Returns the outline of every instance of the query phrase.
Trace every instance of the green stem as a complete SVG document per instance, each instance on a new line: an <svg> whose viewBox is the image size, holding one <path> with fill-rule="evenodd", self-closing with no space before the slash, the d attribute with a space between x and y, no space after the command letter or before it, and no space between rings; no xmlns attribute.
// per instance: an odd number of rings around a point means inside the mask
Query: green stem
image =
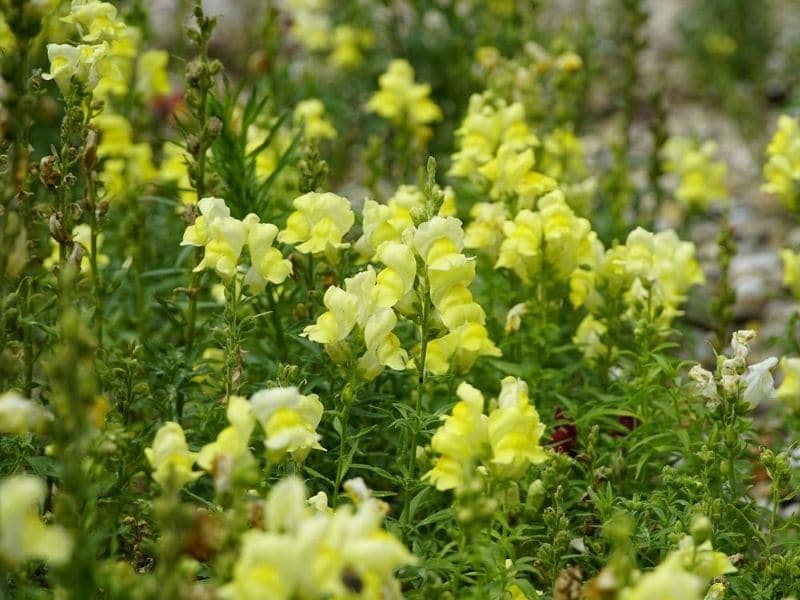
<svg viewBox="0 0 800 600"><path fill-rule="evenodd" d="M96 185L93 172L89 170L86 174L87 182L87 193L90 217L90 254L89 258L91 270L95 307L94 321L98 352L102 352L103 344L103 325L104 297L103 288L97 261L99 226L96 202Z"/></svg>
<svg viewBox="0 0 800 600"><path fill-rule="evenodd" d="M22 304L23 310L23 334L24 346L23 350L24 362L24 370L23 389L25 397L30 398L32 394L33 386L33 377L34 361L33 342L31 322L31 306L32 284L31 278L26 278L25 298Z"/></svg>
<svg viewBox="0 0 800 600"><path fill-rule="evenodd" d="M409 447L409 460L404 492L404 503L402 515L403 519L403 535L407 540L411 517L410 512L411 489L415 481L414 476L416 469L416 447L420 428L422 407L422 400L426 378L426 362L429 331L429 317L432 308L427 273L420 280L421 309L420 318L420 364L418 365L417 392L415 400L415 410L411 420L412 424Z"/></svg>
<svg viewBox="0 0 800 600"><path fill-rule="evenodd" d="M280 319L279 308L274 287L270 286L267 295L270 308L270 316L275 333L278 350L278 356L281 361L286 361L288 350L286 341Z"/></svg>

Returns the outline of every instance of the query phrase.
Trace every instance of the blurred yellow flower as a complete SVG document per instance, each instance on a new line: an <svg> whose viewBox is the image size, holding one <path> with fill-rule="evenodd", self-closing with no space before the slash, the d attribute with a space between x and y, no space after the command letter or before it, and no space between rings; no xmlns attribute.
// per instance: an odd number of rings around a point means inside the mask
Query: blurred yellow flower
<svg viewBox="0 0 800 600"><path fill-rule="evenodd" d="M0 481L0 562L12 568L23 564L30 559L44 560L53 565L58 566L65 564L72 553L73 543L66 530L58 525L46 525L40 520L39 509L46 495L46 488L43 481L35 477L27 475L15 475Z"/></svg>
<svg viewBox="0 0 800 600"><path fill-rule="evenodd" d="M370 99L367 104L367 110L375 113L391 122L394 126L408 129L419 142L425 143L432 134L430 124L442 119L441 109L430 99L430 85L414 83L414 70L406 59L396 59L391 61L386 72L379 77L379 89Z"/></svg>
<svg viewBox="0 0 800 600"><path fill-rule="evenodd" d="M157 432L151 447L145 449L145 454L153 470L153 478L163 489L178 489L201 476L203 472L191 470L195 461L196 453L189 451L182 426L175 422L166 422Z"/></svg>
<svg viewBox="0 0 800 600"><path fill-rule="evenodd" d="M349 200L332 193L309 192L295 199L293 203L296 210L289 216L285 229L277 237L282 243L293 244L298 251L307 254L317 254L341 248L347 248L349 244L342 242L343 236L351 229L355 219Z"/></svg>

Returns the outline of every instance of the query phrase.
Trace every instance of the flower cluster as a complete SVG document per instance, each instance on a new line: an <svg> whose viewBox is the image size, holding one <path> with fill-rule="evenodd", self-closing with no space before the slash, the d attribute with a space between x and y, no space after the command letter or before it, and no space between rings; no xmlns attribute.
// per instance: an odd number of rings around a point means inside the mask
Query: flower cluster
<svg viewBox="0 0 800 600"><path fill-rule="evenodd" d="M165 489L177 489L200 477L204 471L210 474L218 491L228 490L235 475L256 462L248 446L257 421L262 426L267 458L272 463L280 462L289 454L296 463L302 464L312 449L324 450L319 443L320 437L316 430L324 410L317 394L303 395L294 387L260 390L248 400L239 396L229 396L226 416L230 425L220 431L216 440L205 445L197 452L189 451L184 432L178 423L168 422L159 429L150 448L144 450L153 470L153 479ZM195 463L203 470L198 472L191 469Z"/></svg>
<svg viewBox="0 0 800 600"><path fill-rule="evenodd" d="M454 162L448 174L470 179L473 183L487 188L493 201L519 200L521 206L530 206L539 196L556 188L556 181L532 169L536 162L533 148L540 143L526 123L524 107L519 103L508 104L502 100L494 100L489 93L473 95L470 99L468 112L457 134L460 149L452 156Z"/></svg>
<svg viewBox="0 0 800 600"><path fill-rule="evenodd" d="M788 210L797 210L800 197L800 120L782 114L778 121L778 128L768 146L766 152L767 160L763 170L763 174L766 181L762 187L764 191L776 195Z"/></svg>
<svg viewBox="0 0 800 600"><path fill-rule="evenodd" d="M293 120L295 125L303 128L303 132L306 139L313 140L334 139L337 135L336 130L331 122L326 118L325 111L325 107L321 100L315 98L311 98L299 102L295 107L293 113Z"/></svg>
<svg viewBox="0 0 800 600"><path fill-rule="evenodd" d="M576 216L567 203L562 192L557 190L542 197L538 203L538 211L523 209L519 211L513 221L509 220L503 224L503 238L495 268L506 268L511 270L524 282L529 284L544 269L548 269L559 280L565 281L578 269L595 265L602 250L602 246L587 219Z"/></svg>
<svg viewBox="0 0 800 600"><path fill-rule="evenodd" d="M665 172L675 175L677 182L674 194L675 198L684 208L701 211L707 209L712 202L728 200L728 193L726 183L727 165L723 162L713 160L717 148L715 143L710 141L701 144L692 138L674 137L668 140L663 149Z"/></svg>
<svg viewBox="0 0 800 600"><path fill-rule="evenodd" d="M583 142L569 127L558 127L543 136L538 159L537 168L545 175L559 182L559 187L568 199L571 207L582 215L588 214L591 207L591 201L597 186L597 179L590 174L586 162Z"/></svg>
<svg viewBox="0 0 800 600"><path fill-rule="evenodd" d="M546 458L540 439L545 429L534 406L530 403L527 384L523 380L509 376L502 380L502 388L494 409L484 415L485 401L483 394L477 389L465 382L460 384L456 392L459 400L432 438L431 449L438 454L434 466L424 477L440 490L455 489L472 479L477 468L484 468L497 480L518 480L530 465L542 463Z"/></svg>
<svg viewBox="0 0 800 600"><path fill-rule="evenodd" d="M100 142L97 148L98 158L103 159L102 168L99 178L104 186L107 200L121 200L128 194L156 178L158 173L154 165L151 145L146 142L134 143L133 138L133 126L124 116L105 111L93 119L92 124L101 134Z"/></svg>
<svg viewBox="0 0 800 600"><path fill-rule="evenodd" d="M354 224L355 218L349 200L332 193L309 192L293 200L295 210L288 218L286 227L280 234L278 238L282 243L293 244L299 252L306 254L318 254L325 253L330 257L335 256L336 250L350 246L341 240Z"/></svg>
<svg viewBox="0 0 800 600"><path fill-rule="evenodd" d="M719 356L716 372L712 373L698 364L691 369L689 376L699 393L707 402L708 408L715 409L724 402L730 403L742 400L749 409L753 409L766 399L775 397L774 381L771 371L779 362L775 357L769 357L757 363L748 365L747 360L750 353L750 344L757 334L751 330L741 330L734 333L731 340L732 356Z"/></svg>
<svg viewBox="0 0 800 600"><path fill-rule="evenodd" d="M620 591L618 598L622 600L701 600L712 579L737 571L726 555L713 549L711 541L707 540L697 545L691 536L685 536L681 541L678 549L671 553L653 570L644 574L636 574L635 580L632 584Z"/></svg>
<svg viewBox="0 0 800 600"><path fill-rule="evenodd" d="M367 104L367 109L390 121L394 126L406 130L420 143L424 143L433 135L429 124L442 119L441 109L430 99L430 85L414 83L414 69L405 59L394 59L389 65L386 72L379 77L379 89L370 99Z"/></svg>
<svg viewBox="0 0 800 600"><path fill-rule="evenodd" d="M44 79L55 80L65 98L69 94L74 80L84 86L85 91L93 93L97 96L121 95L127 92L129 80L133 74L133 62L136 56L140 33L136 28L128 27L117 13L117 9L113 4L96 0L72 0L70 14L61 20L76 27L81 40L81 44L48 44L47 49L51 72L43 74ZM137 68L137 89L146 100L165 93L170 89L165 70L168 56L165 52L154 51L140 56Z"/></svg>
<svg viewBox="0 0 800 600"><path fill-rule="evenodd" d="M407 316L418 314L427 329L431 316L436 327L445 333L427 343L424 369L435 374L447 373L453 360L460 370L466 371L482 355L499 356L500 352L488 337L483 309L473 299L469 287L475 276L475 263L463 254L464 232L458 218L439 216L449 210L445 201L449 194L434 190L443 200L436 216L415 226L427 209L424 195L412 186L403 186L386 206L367 200L365 204L363 234L356 244L363 255L385 266L377 273L372 266L345 281L345 289L333 285L325 292L324 303L328 310L302 332L310 339L325 345L330 355L340 357L345 356L343 342L356 327L367 349L357 362L364 378L371 379L386 366L399 370L408 368L408 356L393 331L397 322L397 311ZM429 316L424 308L430 303L435 313Z"/></svg>
<svg viewBox="0 0 800 600"><path fill-rule="evenodd" d="M366 351L358 358L357 365L363 377L368 380L374 378L386 367L401 371L407 367L408 356L393 331L397 323L397 316L393 308L400 298L412 288L416 267L413 256L404 245L394 242L386 242L381 248L384 256L395 267L388 267L377 274L371 266L354 276L345 280L345 287L332 286L326 291L323 301L327 311L320 316L315 323L306 327L302 334L311 340L325 345L329 354L336 360L346 355L346 339L354 329L358 330Z"/></svg>
<svg viewBox="0 0 800 600"><path fill-rule="evenodd" d="M373 258L377 249L383 242L392 241L398 242L402 240L402 235L405 230L413 227L423 217L425 208L425 193L414 185L400 185L393 196L383 205L371 199L366 199L362 209L362 234L353 246L365 261ZM442 192L444 200L438 212L439 216L454 216L456 212L455 197L451 188L447 187Z"/></svg>
<svg viewBox="0 0 800 600"><path fill-rule="evenodd" d="M695 257L695 247L693 243L680 240L674 231L668 230L654 234L639 227L630 233L624 245L619 244L607 250L594 267L587 269L576 269L570 276L570 300L575 308L586 306L589 312L573 340L582 347L587 357L606 352L600 341L608 326L602 314L607 302L612 299L621 300L626 308L625 316L635 322L643 319L660 331L667 330L675 317L682 314L680 309L691 287L704 281L704 275Z"/></svg>
<svg viewBox="0 0 800 600"><path fill-rule="evenodd" d="M62 565L69 559L73 545L72 540L64 528L57 525L45 525L40 519L39 508L45 497L46 491L44 482L36 477L25 475L16 475L0 481L0 562L9 568L23 564L30 559L41 559L57 566Z"/></svg>
<svg viewBox="0 0 800 600"><path fill-rule="evenodd" d="M392 575L395 569L415 563L415 557L394 537L381 527L387 507L374 498L356 496L357 504L341 506L334 510L328 509L326 496L321 493L308 501L305 485L297 477L282 480L271 489L264 504L264 527L248 531L242 536L240 553L233 569L233 580L219 591L220 598L248 600L264 597L265 590L269 590L269 597L278 600L297 598L319 599L357 596L365 598L401 598L399 585ZM357 488L364 487L362 482L358 482Z"/></svg>
<svg viewBox="0 0 800 600"><path fill-rule="evenodd" d="M237 271L240 256L245 245L249 248L251 264L244 278L244 282L254 294L262 292L268 282L275 284L282 283L292 271L291 263L272 245L278 233L278 229L275 225L261 222L257 215L250 213L242 221L230 216L230 211L223 199L211 197L201 199L198 205L200 212L194 223L186 228L181 245L205 247L203 259L194 270L214 269L224 280L230 280Z"/></svg>
<svg viewBox="0 0 800 600"><path fill-rule="evenodd" d="M475 277L475 263L463 254L464 232L460 220L454 217L443 217L435 216L415 229L404 232L404 237L411 245L424 266L422 272L426 283L420 294L428 294L435 311L435 316L446 332L428 344L424 368L434 374L443 374L449 371L452 361L460 372L466 372L479 356L500 356L501 352L489 338L485 325L485 314L483 308L475 302L469 288ZM428 300L423 296L420 301L423 306Z"/></svg>

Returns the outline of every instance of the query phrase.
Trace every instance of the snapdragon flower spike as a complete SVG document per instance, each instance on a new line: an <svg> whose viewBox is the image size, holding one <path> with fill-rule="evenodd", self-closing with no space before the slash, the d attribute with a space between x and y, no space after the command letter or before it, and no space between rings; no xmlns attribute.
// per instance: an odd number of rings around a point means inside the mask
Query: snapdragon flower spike
<svg viewBox="0 0 800 600"><path fill-rule="evenodd" d="M763 170L765 181L761 189L778 197L786 208L790 210L797 210L800 199L800 121L787 115L781 115L778 121L778 128L768 146L766 152L767 160Z"/></svg>
<svg viewBox="0 0 800 600"><path fill-rule="evenodd" d="M540 441L546 427L540 422L536 408L530 403L527 384L523 380L508 376L501 381L502 388L495 407L488 415L484 414L485 401L482 392L463 381L456 391L459 400L453 408L451 414L443 417L443 423L433 436L431 443L432 450L438 454L433 468L423 476L440 490L456 489L472 478L479 467L486 469L490 475L500 481L520 479L531 464L539 464L547 458Z"/></svg>
<svg viewBox="0 0 800 600"><path fill-rule="evenodd" d="M459 150L453 155L450 175L469 178L475 180L478 174L486 175L480 169L495 158L501 146L505 148L504 152L521 153L538 145L539 141L527 125L524 106L519 102L508 104L504 99L492 99L490 91L482 94L473 94L470 98L467 114L456 134Z"/></svg>
<svg viewBox="0 0 800 600"><path fill-rule="evenodd" d="M697 210L706 210L712 202L728 200L728 193L725 181L728 166L723 162L712 160L717 148L714 142L700 143L689 138L673 137L668 140L663 149L665 159L664 168L665 172L674 174L678 180L674 194L677 201L685 207Z"/></svg>
<svg viewBox="0 0 800 600"><path fill-rule="evenodd" d="M429 124L442 119L442 111L430 98L430 85L414 83L414 69L405 59L395 59L390 62L386 72L379 77L379 88L367 103L367 110L375 113L391 122L394 126L407 128L419 142L425 142L433 135Z"/></svg>
<svg viewBox="0 0 800 600"><path fill-rule="evenodd" d="M203 258L194 270L214 269L225 280L229 280L236 274L243 249L246 245L249 249L251 264L244 278L244 283L253 295L262 292L268 283L278 284L283 282L292 270L291 263L272 245L278 234L276 225L261 222L257 215L250 213L241 221L230 216L230 211L223 199L212 197L200 199L198 205L200 212L194 223L186 228L181 245L203 246L205 250Z"/></svg>
<svg viewBox="0 0 800 600"><path fill-rule="evenodd" d="M479 356L500 356L501 352L489 338L485 325L485 312L473 299L469 287L475 276L474 261L466 258L462 253L464 237L461 221L456 218L435 216L412 231L408 229L406 236L424 263L428 280L430 297L438 318L447 330L445 334L431 341L428 345L425 368L434 374L445 374L450 368L451 360L460 371L467 371Z"/></svg>
<svg viewBox="0 0 800 600"><path fill-rule="evenodd" d="M345 290L333 285L326 291L323 301L328 310L317 318L317 322L306 327L301 334L314 342L325 344L329 354L334 354L339 343L344 341L356 327L364 339L366 351L358 360L358 366L362 376L368 380L374 379L385 367L403 371L408 366L408 356L393 331L397 321L393 306L402 292L404 276L408 269L398 264L398 271L380 281L372 266L345 281ZM400 288L394 285L399 281Z"/></svg>

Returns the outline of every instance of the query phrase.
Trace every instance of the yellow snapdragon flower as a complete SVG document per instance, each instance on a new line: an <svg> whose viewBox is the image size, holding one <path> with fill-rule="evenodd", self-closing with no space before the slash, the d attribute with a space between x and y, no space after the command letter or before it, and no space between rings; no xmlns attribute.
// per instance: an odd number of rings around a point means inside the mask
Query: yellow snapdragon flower
<svg viewBox="0 0 800 600"><path fill-rule="evenodd" d="M787 115L781 115L778 121L778 128L766 149L767 161L763 169L763 174L766 181L761 189L778 197L788 210L797 210L800 197L800 121Z"/></svg>
<svg viewBox="0 0 800 600"><path fill-rule="evenodd" d="M125 23L117 19L117 9L113 4L97 0L72 0L69 15L60 19L64 22L75 25L83 41L92 43L105 41L111 42L124 33L126 28Z"/></svg>
<svg viewBox="0 0 800 600"><path fill-rule="evenodd" d="M485 401L482 393L478 389L463 381L457 389L456 394L459 400L454 406L450 414L442 417L443 424L437 429L431 441L431 448L439 455L436 459L433 468L422 477L430 482L441 491L458 488L466 480L465 473L469 473L489 450L488 417L483 413Z"/></svg>
<svg viewBox="0 0 800 600"><path fill-rule="evenodd" d="M167 69L170 54L165 50L152 49L143 52L139 55L136 66L136 90L146 103L156 98L168 95L171 90Z"/></svg>
<svg viewBox="0 0 800 600"><path fill-rule="evenodd" d="M153 162L152 150L149 143L133 143L133 127L126 118L106 110L92 120L92 125L102 134L98 146L98 156L104 159L99 177L105 188L106 197L110 200L116 200L134 192L144 184L154 180L158 174Z"/></svg>
<svg viewBox="0 0 800 600"><path fill-rule="evenodd" d="M677 179L677 186L675 190L675 198L683 206L691 209L704 210L714 201L724 201L728 199L728 193L725 181L727 166L724 162L712 160L718 146L713 142L706 142L702 144L689 138L673 137L668 140L663 149L665 172L674 174Z"/></svg>
<svg viewBox="0 0 800 600"><path fill-rule="evenodd" d="M158 171L158 177L161 181L171 183L177 186L178 190L179 198L182 204L195 204L197 201L197 196L191 185L188 170L188 156L183 146L174 142L167 141L163 147L163 156L161 164Z"/></svg>
<svg viewBox="0 0 800 600"><path fill-rule="evenodd" d="M491 183L490 196L494 201L501 201L510 198L518 198L522 205L529 205L538 197L557 188L557 182L553 179L533 170L535 159L533 150L529 148L520 152L516 151L513 147L504 144L499 147L495 156L478 169L478 173L484 177Z"/></svg>
<svg viewBox="0 0 800 600"><path fill-rule="evenodd" d="M488 417L488 436L493 456L491 462L493 474L500 479L517 479L521 477L530 464L539 464L545 461L546 456L540 444L540 439L546 427L540 422L538 413L530 402L527 385L523 380L509 376L501 380L502 387L497 403L497 407Z"/></svg>
<svg viewBox="0 0 800 600"><path fill-rule="evenodd" d="M396 59L391 61L386 72L379 77L379 89L370 99L367 104L367 110L375 113L391 122L394 126L408 129L420 143L424 143L431 137L432 131L429 125L443 118L440 108L430 98L431 85L415 83L413 67L404 59Z"/></svg>
<svg viewBox="0 0 800 600"><path fill-rule="evenodd" d="M64 528L58 525L46 525L40 520L39 509L46 495L46 488L43 481L35 477L27 475L15 475L0 481L0 561L8 567L16 567L32 559L44 560L55 566L61 566L67 562L72 552L73 544L72 539Z"/></svg>
<svg viewBox="0 0 800 600"><path fill-rule="evenodd" d="M583 319L579 325L572 339L573 343L581 350L585 359L591 364L595 363L597 359L606 355L608 351L608 346L602 340L607 332L607 326L603 320L595 318L592 314L588 314Z"/></svg>
<svg viewBox="0 0 800 600"><path fill-rule="evenodd" d="M197 454L196 462L200 468L211 474L215 487L219 491L224 491L230 488L235 471L246 467L256 462L249 448L249 441L255 425L256 419L250 403L245 398L232 394L228 399L228 405L226 415L229 425L219 432L215 441L204 445Z"/></svg>
<svg viewBox="0 0 800 600"><path fill-rule="evenodd" d="M668 329L673 318L681 314L680 307L686 300L689 289L694 285L704 283L705 277L695 257L695 247L693 243L680 240L674 231L668 230L654 234L639 227L630 233L625 244L619 244L610 249L586 272L582 270L574 271L570 277L570 299L575 307L586 305L590 311L596 312L603 303L606 295L622 297L627 306L626 316L635 320L644 317L652 320L662 330ZM592 339L587 328L585 335L578 336L585 344ZM650 310L649 316L641 314L643 310Z"/></svg>
<svg viewBox="0 0 800 600"><path fill-rule="evenodd" d="M724 554L713 550L711 541L707 540L700 545L696 545L691 536L685 536L680 543L678 549L670 554L652 571L640 576L632 585L620 591L619 600L701 600L710 581L717 577L738 571Z"/></svg>
<svg viewBox="0 0 800 600"><path fill-rule="evenodd" d="M21 434L41 431L47 423L53 420L53 414L39 403L25 398L15 391L8 391L0 395L0 432L8 434Z"/></svg>
<svg viewBox="0 0 800 600"><path fill-rule="evenodd" d="M784 265L783 282L790 290L792 294L795 298L800 298L800 254L796 253L789 249L781 249L780 256Z"/></svg>
<svg viewBox="0 0 800 600"><path fill-rule="evenodd" d="M352 26L347 24L337 26L334 30L332 38L332 45L333 49L328 59L331 64L342 69L351 70L359 66L364 61L363 50L370 48L374 45L374 35L371 30Z"/></svg>
<svg viewBox="0 0 800 600"><path fill-rule="evenodd" d="M783 375L783 380L776 394L777 399L784 403L794 411L800 409L800 358L794 357L782 357L780 360L780 369Z"/></svg>
<svg viewBox="0 0 800 600"><path fill-rule="evenodd" d="M290 32L292 36L302 47L311 52L317 52L326 50L330 44L333 25L331 15L327 12L331 9L329 0L288 0L285 5L291 16L291 23Z"/></svg>
<svg viewBox="0 0 800 600"><path fill-rule="evenodd" d="M453 408L451 414L443 417L443 422L432 438L431 449L439 455L435 460L434 467L423 476L440 490L455 489L469 480L477 467L482 464L491 475L499 480L515 480L520 478L531 464L539 464L545 460L546 456L539 442L545 428L539 421L538 413L529 401L527 384L523 380L512 377L502 379L502 389L495 408L488 415L484 414L485 398L479 390L464 382L460 384L456 392L459 400Z"/></svg>
<svg viewBox="0 0 800 600"><path fill-rule="evenodd" d="M453 155L450 175L474 179L481 168L494 159L501 145L506 148L505 152L520 153L539 144L538 140L526 123L524 106L518 102L510 104L501 99L494 99L489 92L482 94L473 94L470 98L467 114L456 134L459 150Z"/></svg>
<svg viewBox="0 0 800 600"><path fill-rule="evenodd" d="M89 92L94 91L102 79L107 79L111 81L122 81L122 75L112 58L108 42L103 42L99 44L73 46L69 44L47 44L47 51L50 64L50 72L41 74L43 79L55 81L64 96L69 94L73 77L83 84Z"/></svg>
<svg viewBox="0 0 800 600"><path fill-rule="evenodd" d="M315 496L315 503L309 503L305 486L299 479L292 477L281 480L269 492L265 505L266 529L247 531L242 537L241 549L233 571L233 580L220 590L220 598L231 600L255 600L263 597L265 588L269 590L270 598L285 600L293 598L344 598L352 596L352 589L346 586L349 579L360 583L360 596L366 598L383 597L385 591L397 587L392 573L400 567L415 563L415 559L397 539L382 528L385 512L384 504L370 497L361 498L356 507L347 504L331 511L324 499ZM326 506L318 505L321 499Z"/></svg>
<svg viewBox="0 0 800 600"><path fill-rule="evenodd" d="M288 259L284 259L280 251L272 246L278 234L278 227L269 223L261 223L256 215L251 213L245 217L244 222L248 232L247 245L249 249L251 265L246 274L243 282L254 295L260 293L265 289L267 282L280 285L292 272L292 264Z"/></svg>
<svg viewBox="0 0 800 600"><path fill-rule="evenodd" d="M266 434L265 444L269 461L276 462L281 461L286 454L291 454L295 462L302 463L312 449L325 450L319 443L321 436L315 431L325 409L316 394L301 395L296 387L287 387L261 390L249 398L253 413Z"/></svg>
<svg viewBox="0 0 800 600"><path fill-rule="evenodd" d="M412 249L405 244L393 241L385 241L377 249L374 260L387 266L377 274L374 295L374 301L378 306L386 308L394 306L412 290L416 278L417 264Z"/></svg>
<svg viewBox="0 0 800 600"><path fill-rule="evenodd" d="M396 316L392 308L391 300L398 296L404 285L402 274L395 273L379 284L374 268L370 267L345 281L345 290L333 285L326 291L323 301L328 310L317 318L316 323L307 326L301 334L313 341L324 344L329 353L335 350L338 343L343 342L356 327L363 335L366 351L357 362L362 375L368 380L376 377L385 365L396 370L405 370L409 358L393 331L396 324ZM395 288L395 274L399 280L400 290Z"/></svg>
<svg viewBox="0 0 800 600"><path fill-rule="evenodd" d="M341 248L347 248L349 244L342 242L343 236L351 229L355 219L349 200L332 193L309 192L295 199L293 203L296 210L288 217L286 228L277 236L280 242L295 245L297 250L306 254L317 254Z"/></svg>
<svg viewBox="0 0 800 600"><path fill-rule="evenodd" d="M157 432L151 447L145 449L145 455L153 470L153 479L163 488L167 489L180 488L201 476L203 472L191 470L196 458L196 453L189 451L183 430L177 422L166 422Z"/></svg>
<svg viewBox="0 0 800 600"><path fill-rule="evenodd" d="M319 99L313 98L299 102L295 107L293 113L293 119L295 126L302 127L306 139L313 140L332 139L336 138L337 134L336 130L331 122L325 117L325 106Z"/></svg>
<svg viewBox="0 0 800 600"><path fill-rule="evenodd" d="M465 235L464 244L466 248L483 251L491 257L496 257L502 240L504 226L508 219L508 211L503 203L480 202L475 204L470 210L471 221L465 229Z"/></svg>
<svg viewBox="0 0 800 600"><path fill-rule="evenodd" d="M421 220L425 207L425 195L416 185L399 185L394 195L388 199L385 205L369 199L365 200L362 210L362 235L353 245L365 260L372 259L379 245L387 241L401 241L403 232L414 227L415 222ZM453 216L455 212L455 196L453 190L449 186L442 190L444 200L438 214L440 216Z"/></svg>
<svg viewBox="0 0 800 600"><path fill-rule="evenodd" d="M526 283L531 283L545 264L557 279L566 280L580 267L595 265L602 252L602 247L588 220L576 216L560 191L556 190L539 199L537 212L526 209L520 210L513 221L507 221L503 226L504 239L501 244L495 268L509 268Z"/></svg>

